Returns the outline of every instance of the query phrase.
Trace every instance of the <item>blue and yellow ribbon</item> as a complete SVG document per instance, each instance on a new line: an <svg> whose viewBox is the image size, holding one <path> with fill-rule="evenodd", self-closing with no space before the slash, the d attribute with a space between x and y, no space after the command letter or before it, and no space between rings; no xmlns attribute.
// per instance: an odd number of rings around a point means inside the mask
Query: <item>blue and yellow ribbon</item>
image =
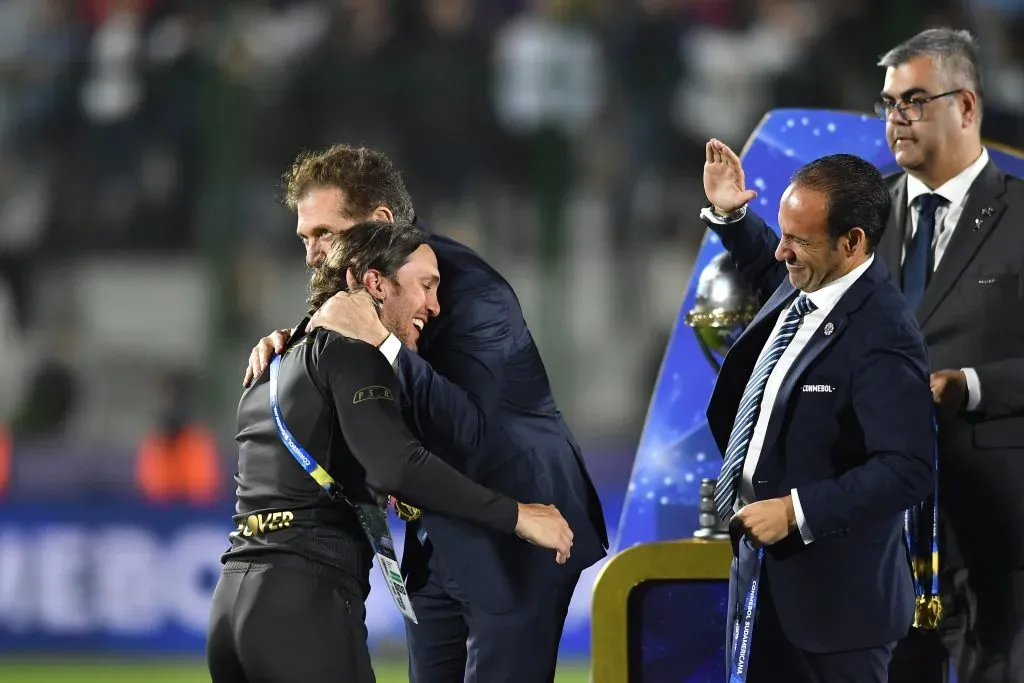
<svg viewBox="0 0 1024 683"><path fill-rule="evenodd" d="M941 620L943 611L939 586L940 563L939 558L939 475L938 448L936 443L934 458L934 488L931 496L905 512L905 533L910 553L916 600L913 627L921 629L936 629ZM930 515L931 521L930 533L924 525ZM937 425L933 420L933 428L937 431Z"/></svg>

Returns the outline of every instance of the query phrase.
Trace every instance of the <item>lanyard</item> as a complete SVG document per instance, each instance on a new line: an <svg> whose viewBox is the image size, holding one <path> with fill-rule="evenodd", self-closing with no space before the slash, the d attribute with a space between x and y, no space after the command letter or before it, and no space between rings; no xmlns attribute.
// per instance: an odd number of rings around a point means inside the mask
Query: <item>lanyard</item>
<svg viewBox="0 0 1024 683"><path fill-rule="evenodd" d="M761 570L763 562L764 548L760 547L757 552L754 568L745 596L741 612L739 603L736 607L733 628L733 646L730 660L729 683L745 683L748 673L751 648Z"/></svg>
<svg viewBox="0 0 1024 683"><path fill-rule="evenodd" d="M942 606L939 588L939 531L938 448L936 443L934 455L934 487L932 496L921 503L905 511L904 523L906 540L910 554L916 600L913 627L921 629L936 629L942 617ZM931 530L928 546L922 548L921 521L930 502L931 510ZM937 424L933 422L934 428L937 432Z"/></svg>
<svg viewBox="0 0 1024 683"><path fill-rule="evenodd" d="M353 502L345 500L355 511L360 524L374 552L380 570L400 612L413 623L418 623L414 610L408 598L407 589L400 572L394 549L394 545L387 522L386 512L382 507L366 502ZM271 409L279 437L293 457L303 468L328 494L333 500L344 499L342 489L328 472L313 459L297 442L285 424L280 408L278 394L278 380L282 356L275 355L270 366L269 388Z"/></svg>

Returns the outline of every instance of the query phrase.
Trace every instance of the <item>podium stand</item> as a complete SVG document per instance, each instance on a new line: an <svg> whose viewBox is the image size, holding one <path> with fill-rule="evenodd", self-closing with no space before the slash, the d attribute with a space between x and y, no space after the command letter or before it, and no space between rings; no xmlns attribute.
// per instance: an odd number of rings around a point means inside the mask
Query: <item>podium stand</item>
<svg viewBox="0 0 1024 683"><path fill-rule="evenodd" d="M604 566L595 583L592 605L592 683L658 683L671 680L677 683L700 683L725 679L725 623L729 571L732 555L728 540L685 539L637 545L617 554Z"/></svg>

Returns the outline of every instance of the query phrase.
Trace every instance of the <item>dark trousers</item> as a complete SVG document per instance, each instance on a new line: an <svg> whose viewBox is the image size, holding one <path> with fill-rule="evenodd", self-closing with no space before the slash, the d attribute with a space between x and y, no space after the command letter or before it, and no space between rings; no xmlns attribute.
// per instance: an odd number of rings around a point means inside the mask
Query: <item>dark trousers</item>
<svg viewBox="0 0 1024 683"><path fill-rule="evenodd" d="M952 660L957 683L1019 683L1024 680L1024 570L971 568L946 571L941 576L940 586L943 599L944 616L939 629L932 631L914 631L897 645L890 671L890 683L945 683L949 680L950 664Z"/></svg>
<svg viewBox="0 0 1024 683"><path fill-rule="evenodd" d="M802 650L791 643L786 636L778 619L767 574L761 570L756 614L749 658L748 683L886 683L888 666L895 643L870 648L830 653L814 653ZM730 603L727 622L727 660L731 664L733 623L738 585L741 592L747 590L754 563L754 552L744 540L738 543L738 557L734 560L730 578ZM738 597L741 604L746 596L742 595Z"/></svg>
<svg viewBox="0 0 1024 683"><path fill-rule="evenodd" d="M458 586L444 571L428 541L425 549L427 556L425 582L416 581L417 589L410 589L410 597L419 622L417 626L406 620L410 683L551 683L554 678L559 643L570 601L579 576L563 584L550 586L545 592L516 606L515 610L499 614L487 613L467 599Z"/></svg>
<svg viewBox="0 0 1024 683"><path fill-rule="evenodd" d="M376 683L366 642L365 611L362 599L350 585L304 561L290 558L275 559L267 563L231 562L225 565L214 593L207 645L207 657L212 683L339 683Z"/></svg>

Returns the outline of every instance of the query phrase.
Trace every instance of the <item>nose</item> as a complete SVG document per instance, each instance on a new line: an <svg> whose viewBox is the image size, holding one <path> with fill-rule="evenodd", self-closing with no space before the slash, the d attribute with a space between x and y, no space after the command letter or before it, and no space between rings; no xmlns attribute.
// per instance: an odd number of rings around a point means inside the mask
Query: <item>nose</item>
<svg viewBox="0 0 1024 683"><path fill-rule="evenodd" d="M886 124L894 126L905 126L910 125L910 123L899 110L897 107L893 107L887 111Z"/></svg>
<svg viewBox="0 0 1024 683"><path fill-rule="evenodd" d="M787 247L784 241L780 241L779 245L775 251L775 256L776 260L781 262L789 260L793 254L791 249Z"/></svg>
<svg viewBox="0 0 1024 683"><path fill-rule="evenodd" d="M426 308L431 317L437 317L440 313L440 305L435 291L432 290L428 298Z"/></svg>
<svg viewBox="0 0 1024 683"><path fill-rule="evenodd" d="M306 265L309 267L313 267L317 265L320 257L320 252L318 244L316 240L309 240L306 245Z"/></svg>

